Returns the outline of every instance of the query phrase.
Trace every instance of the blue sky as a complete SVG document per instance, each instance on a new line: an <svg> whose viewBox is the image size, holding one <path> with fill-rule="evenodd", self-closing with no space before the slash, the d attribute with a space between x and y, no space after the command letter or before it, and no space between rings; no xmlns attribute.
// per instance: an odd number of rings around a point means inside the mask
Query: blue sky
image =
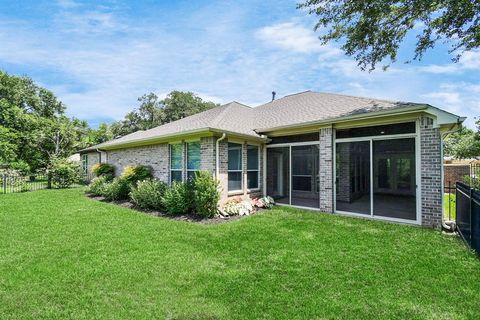
<svg viewBox="0 0 480 320"><path fill-rule="evenodd" d="M48 1L18 1L0 0L0 68L12 74L25 74L52 91L67 105L68 114L86 120L94 126L103 121L109 122L122 118L124 114L137 106L137 97L151 91L163 96L172 90L188 90L221 104L234 100L253 106L269 101L273 89L278 97L305 90L311 90L416 102L425 102L468 118L467 125L473 128L474 116L480 116L480 51L468 52L458 64L453 64L447 52L448 44L429 51L421 62L402 63L413 56L414 34L410 35L400 52L399 61L387 71L361 72L353 59L343 54L336 44L322 45L312 30L316 19L295 8L297 1L152 1L92 1L70 0Z"/></svg>

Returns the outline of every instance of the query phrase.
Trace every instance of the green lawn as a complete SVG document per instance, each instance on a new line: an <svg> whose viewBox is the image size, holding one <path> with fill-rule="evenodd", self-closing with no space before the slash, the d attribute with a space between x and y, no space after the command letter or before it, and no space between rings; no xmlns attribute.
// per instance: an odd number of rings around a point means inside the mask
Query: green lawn
<svg viewBox="0 0 480 320"><path fill-rule="evenodd" d="M444 214L445 220L452 220L454 221L456 217L456 195L454 194L449 194L445 193L444 196Z"/></svg>
<svg viewBox="0 0 480 320"><path fill-rule="evenodd" d="M80 188L65 191L49 190L0 196L0 319L47 319L68 318L145 319L149 318L186 319L304 319L318 318L371 319L480 319L480 262L459 240L432 230L417 227L337 216L281 207L267 212L226 224L204 225L177 221L145 215L131 210L85 198Z"/></svg>

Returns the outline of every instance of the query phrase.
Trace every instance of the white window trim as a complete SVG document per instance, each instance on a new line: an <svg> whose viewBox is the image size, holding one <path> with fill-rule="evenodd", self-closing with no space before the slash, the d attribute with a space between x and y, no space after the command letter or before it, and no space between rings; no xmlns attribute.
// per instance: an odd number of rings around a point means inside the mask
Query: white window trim
<svg viewBox="0 0 480 320"><path fill-rule="evenodd" d="M82 171L83 175L87 175L88 173L88 154L82 154Z"/></svg>
<svg viewBox="0 0 480 320"><path fill-rule="evenodd" d="M241 189L229 190L228 191L228 195L232 195L243 194L244 179L243 172L243 149L244 145L241 143L234 142L228 141L228 144L236 144L240 146L240 155L241 159L240 160L240 164L241 168L236 170L232 170L228 169L228 161L231 159L228 159L227 164L227 188L228 190L229 177L230 172L240 172L241 180L241 184L240 182ZM229 147L227 144L227 154L229 151Z"/></svg>
<svg viewBox="0 0 480 320"><path fill-rule="evenodd" d="M252 144L247 144L247 171L247 177L246 186L247 192L255 192L260 191L260 176L261 160L260 162L261 154L261 150L260 145ZM258 154L257 156L258 160L258 164L257 169L248 169L248 147L250 146L257 147ZM257 187L255 188L248 188L248 172L254 172L256 171L257 173Z"/></svg>

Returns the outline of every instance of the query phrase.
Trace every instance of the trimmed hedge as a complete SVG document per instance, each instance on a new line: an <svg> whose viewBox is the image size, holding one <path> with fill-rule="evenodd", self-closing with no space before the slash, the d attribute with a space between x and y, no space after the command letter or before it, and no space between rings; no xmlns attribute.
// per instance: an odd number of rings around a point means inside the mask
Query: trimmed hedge
<svg viewBox="0 0 480 320"><path fill-rule="evenodd" d="M152 179L142 181L138 181L136 186L130 193L130 197L133 203L134 203L139 207L144 209L148 209L163 210L164 206L162 202L162 199L167 188L166 184L160 181Z"/></svg>

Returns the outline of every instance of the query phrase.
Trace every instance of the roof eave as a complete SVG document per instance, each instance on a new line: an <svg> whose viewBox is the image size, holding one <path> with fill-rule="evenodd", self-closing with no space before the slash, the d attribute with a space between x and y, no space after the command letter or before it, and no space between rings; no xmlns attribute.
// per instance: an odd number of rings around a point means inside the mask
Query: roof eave
<svg viewBox="0 0 480 320"><path fill-rule="evenodd" d="M390 110L380 111L346 116L313 121L294 124L289 125L266 128L254 129L258 133L263 133L280 130L297 128L305 126L324 125L335 123L348 121L359 120L374 117L378 117L399 114L410 113L428 109L429 106L425 104L426 105L421 105Z"/></svg>
<svg viewBox="0 0 480 320"><path fill-rule="evenodd" d="M211 133L218 133L220 134L225 133L228 135L237 137L248 140L265 142L268 141L268 137L250 135L227 130L224 130L216 128L205 127L203 128L179 132L171 134L163 135L142 139L138 139L122 142L104 145L105 146L99 145L94 146L78 151L81 153L83 153L101 150L102 151L121 149L131 147L155 144L156 143L168 142L177 139L194 135L200 135L204 134L207 135Z"/></svg>

